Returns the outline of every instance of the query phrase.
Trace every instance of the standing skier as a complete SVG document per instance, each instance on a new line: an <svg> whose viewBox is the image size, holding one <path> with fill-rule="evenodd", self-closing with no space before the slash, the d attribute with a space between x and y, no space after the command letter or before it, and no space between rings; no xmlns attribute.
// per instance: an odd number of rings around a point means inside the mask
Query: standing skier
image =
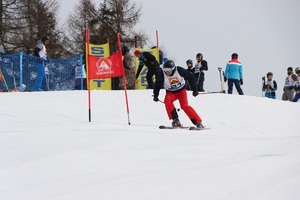
<svg viewBox="0 0 300 200"><path fill-rule="evenodd" d="M192 74L194 74L193 61L190 59L189 58L186 62L187 66L187 71L191 73ZM191 90L190 84L187 80L186 87L186 89L189 90Z"/></svg>
<svg viewBox="0 0 300 200"><path fill-rule="evenodd" d="M224 75L224 82L226 82L228 78L228 94L232 94L233 90L233 84L234 84L239 94L240 95L244 95L240 85L243 85L243 70L242 65L238 60L238 55L237 53L233 53L231 56L232 59L227 63Z"/></svg>
<svg viewBox="0 0 300 200"><path fill-rule="evenodd" d="M207 61L205 60L203 60L203 54L199 53L197 53L196 58L197 63L195 65L194 69L194 73L196 80L197 87L198 91L203 92L204 92L204 86L205 76L204 71L207 71L208 69Z"/></svg>
<svg viewBox="0 0 300 200"><path fill-rule="evenodd" d="M299 81L300 77L295 74L294 75L293 73L292 78L295 82L294 83L294 87L295 95L293 99L293 102L300 102L300 85ZM300 68L298 72L295 70L297 74L300 74Z"/></svg>
<svg viewBox="0 0 300 200"><path fill-rule="evenodd" d="M294 93L294 80L292 79L293 69L292 67L288 67L287 70L287 75L285 79L285 82L283 90L284 91L282 95L282 100L287 101L287 100L292 102L293 101Z"/></svg>
<svg viewBox="0 0 300 200"><path fill-rule="evenodd" d="M164 63L163 68L158 74L155 84L154 91L153 89L154 96L153 100L156 102L159 101L158 96L159 96L159 92L161 88L166 88L166 93L164 101L166 110L169 118L173 120L171 125L174 127L180 127L182 126L179 120L177 111L174 106L174 101L179 100L180 105L181 109L185 112L194 125L198 128L205 128L202 124L202 120L193 108L188 104L187 93L185 87L185 80L188 80L191 86L193 92L193 96L197 97L198 93L196 86L196 82L193 74L189 72L185 69L179 66L176 66L172 60L169 60Z"/></svg>
<svg viewBox="0 0 300 200"><path fill-rule="evenodd" d="M269 98L276 99L276 92L275 92L277 89L277 82L274 80L272 80L273 76L273 73L272 72L268 72L267 75L267 80L265 80L263 86L262 91L265 92L265 97Z"/></svg>

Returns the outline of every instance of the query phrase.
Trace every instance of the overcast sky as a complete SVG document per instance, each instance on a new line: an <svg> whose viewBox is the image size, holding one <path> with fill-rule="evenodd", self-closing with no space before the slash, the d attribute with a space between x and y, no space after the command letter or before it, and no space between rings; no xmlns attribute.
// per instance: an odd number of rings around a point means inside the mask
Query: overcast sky
<svg viewBox="0 0 300 200"><path fill-rule="evenodd" d="M211 91L220 90L220 83L218 67L222 67L225 71L225 66L233 52L238 53L244 69L244 85L242 86L244 93L248 95L261 96L262 76L265 76L267 72L272 71L278 84L277 99L281 99L283 85L287 67L291 66L294 68L300 66L299 45L300 47L300 25L299 27L300 14L299 10L300 6L300 0L253 0L249 1L231 0L211 0L207 1L195 0L177 0L169 1L153 0L149 1L135 0L142 8L142 14L140 23L136 26L136 30L142 30L151 37L150 47L156 44L155 33L157 29L159 36L159 44L165 52L168 57L174 60L177 65L186 67L185 61L190 58L195 62L195 56L199 51L204 55L204 59L208 62L209 69L206 73L206 78L204 88ZM79 0L70 1L66 0L61 0L61 6L59 14L60 23L64 23L67 17ZM98 0L94 0L97 6L102 1Z"/></svg>

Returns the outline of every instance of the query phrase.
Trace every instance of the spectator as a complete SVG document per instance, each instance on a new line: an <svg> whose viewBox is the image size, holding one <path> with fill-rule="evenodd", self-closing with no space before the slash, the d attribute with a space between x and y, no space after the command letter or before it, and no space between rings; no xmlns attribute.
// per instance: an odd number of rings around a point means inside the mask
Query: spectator
<svg viewBox="0 0 300 200"><path fill-rule="evenodd" d="M189 58L186 62L187 66L187 71L188 71L193 74L194 74L193 61L190 59ZM187 80L186 87L186 89L189 90L191 90L190 84Z"/></svg>
<svg viewBox="0 0 300 200"><path fill-rule="evenodd" d="M273 79L273 74L272 72L268 72L267 75L267 80L264 81L263 87L262 89L264 93L265 91L265 97L269 98L276 99L276 92L275 92L277 89L277 82L275 80L271 80Z"/></svg>
<svg viewBox="0 0 300 200"><path fill-rule="evenodd" d="M238 60L238 55L237 53L233 53L231 56L232 59L227 63L224 75L224 81L225 83L228 79L228 94L232 94L233 90L233 84L234 84L236 89L239 94L240 95L244 95L242 88L241 90L241 85L243 85L243 70L242 65Z"/></svg>
<svg viewBox="0 0 300 200"><path fill-rule="evenodd" d="M288 67L287 70L287 75L285 79L285 83L283 89L282 100L287 101L287 100L292 102L294 97L294 80L292 79L293 69L292 67Z"/></svg>
<svg viewBox="0 0 300 200"><path fill-rule="evenodd" d="M83 86L82 89L86 90L87 88L86 79L86 75L85 66L83 63L81 66L81 62L82 61L78 60L74 69L75 83L75 90L81 90L81 85L83 82Z"/></svg>
<svg viewBox="0 0 300 200"><path fill-rule="evenodd" d="M205 76L204 71L207 71L208 69L207 61L205 60L203 60L203 54L199 53L197 53L196 57L197 63L195 65L194 71L194 75L196 79L196 82L198 91L203 92L204 92L204 86Z"/></svg>
<svg viewBox="0 0 300 200"><path fill-rule="evenodd" d="M38 74L33 87L33 91L42 91L41 88L43 80L45 76L45 62L47 59L47 55L46 46L49 42L49 38L46 36L41 36L43 37L39 40L37 42L36 46L34 50L34 56L38 57L37 61L36 59L36 64L37 72Z"/></svg>
<svg viewBox="0 0 300 200"><path fill-rule="evenodd" d="M293 99L293 102L300 102L300 67L299 67L295 69L295 73L297 73L292 75L292 79L296 82L294 82L294 87L295 95Z"/></svg>
<svg viewBox="0 0 300 200"><path fill-rule="evenodd" d="M165 107L169 118L173 120L171 125L174 127L180 127L182 126L179 120L177 111L174 106L174 101L178 100L181 108L187 115L193 124L198 128L205 128L202 124L202 120L196 112L192 107L188 105L187 93L185 87L185 80L189 80L191 87L193 91L193 96L197 96L198 93L194 76L184 68L175 65L175 63L171 60L164 62L163 69L158 73L153 92L154 96L153 100L157 102L158 100L159 92L161 88L166 88L166 94L164 100Z"/></svg>
<svg viewBox="0 0 300 200"><path fill-rule="evenodd" d="M115 77L111 79L112 81L112 90L119 90L121 89L120 84L120 78L122 77ZM127 46L123 46L122 49L122 53L123 59L124 57L124 55L128 53L129 53L129 48ZM125 69L130 70L129 66L124 62L124 59L123 60L123 65Z"/></svg>
<svg viewBox="0 0 300 200"><path fill-rule="evenodd" d="M146 78L148 85L147 89L153 89L154 87L153 75L156 79L157 74L160 70L160 66L154 55L153 55L149 52L142 52L138 50L135 50L134 54L139 60L139 64L138 69L136 75L136 82L144 65L148 68L147 75L146 73Z"/></svg>
<svg viewBox="0 0 300 200"><path fill-rule="evenodd" d="M168 59L165 55L164 57L164 53L159 49L159 62L161 69L163 66L163 65ZM154 46L150 49L154 49L158 47L157 46Z"/></svg>
<svg viewBox="0 0 300 200"><path fill-rule="evenodd" d="M127 79L126 83L127 89L135 89L135 76L134 71L132 67L133 67L133 60L131 55L130 52L129 48L126 46L124 46L122 51L123 59L123 64L125 69L126 81ZM121 86L124 86L123 79L120 80Z"/></svg>

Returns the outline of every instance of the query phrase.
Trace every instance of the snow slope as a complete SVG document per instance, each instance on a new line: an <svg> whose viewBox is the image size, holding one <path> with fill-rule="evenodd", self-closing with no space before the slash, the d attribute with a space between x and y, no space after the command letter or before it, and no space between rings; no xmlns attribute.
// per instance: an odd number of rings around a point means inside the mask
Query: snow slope
<svg viewBox="0 0 300 200"><path fill-rule="evenodd" d="M212 129L205 131L171 130L161 130L157 127L162 124L170 124L162 103L152 101L152 90L128 91L131 125L128 125L124 91L92 91L92 122L88 122L87 91L25 93L6 93L0 94L1 107L0 112L1 129L0 134L0 199L7 200L127 200L180 200L184 199L193 200L267 200L295 200L300 199L300 139L299 122L300 104L257 97L219 94L200 95L195 98L189 92L189 101L202 118L204 124ZM178 112L183 125L192 125L182 110ZM163 90L160 95L161 100L164 95Z"/></svg>

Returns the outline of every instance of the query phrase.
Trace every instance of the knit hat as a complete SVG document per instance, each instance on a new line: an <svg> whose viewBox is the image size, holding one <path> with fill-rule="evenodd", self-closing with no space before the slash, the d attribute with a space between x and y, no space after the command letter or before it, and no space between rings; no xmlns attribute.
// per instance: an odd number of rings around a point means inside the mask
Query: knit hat
<svg viewBox="0 0 300 200"><path fill-rule="evenodd" d="M134 53L134 55L140 55L141 54L140 50L135 50Z"/></svg>
<svg viewBox="0 0 300 200"><path fill-rule="evenodd" d="M232 59L234 58L238 58L238 54L236 53L234 53L231 55Z"/></svg>
<svg viewBox="0 0 300 200"><path fill-rule="evenodd" d="M43 43L47 40L49 40L48 36L44 36L46 35L42 36L41 40Z"/></svg>

